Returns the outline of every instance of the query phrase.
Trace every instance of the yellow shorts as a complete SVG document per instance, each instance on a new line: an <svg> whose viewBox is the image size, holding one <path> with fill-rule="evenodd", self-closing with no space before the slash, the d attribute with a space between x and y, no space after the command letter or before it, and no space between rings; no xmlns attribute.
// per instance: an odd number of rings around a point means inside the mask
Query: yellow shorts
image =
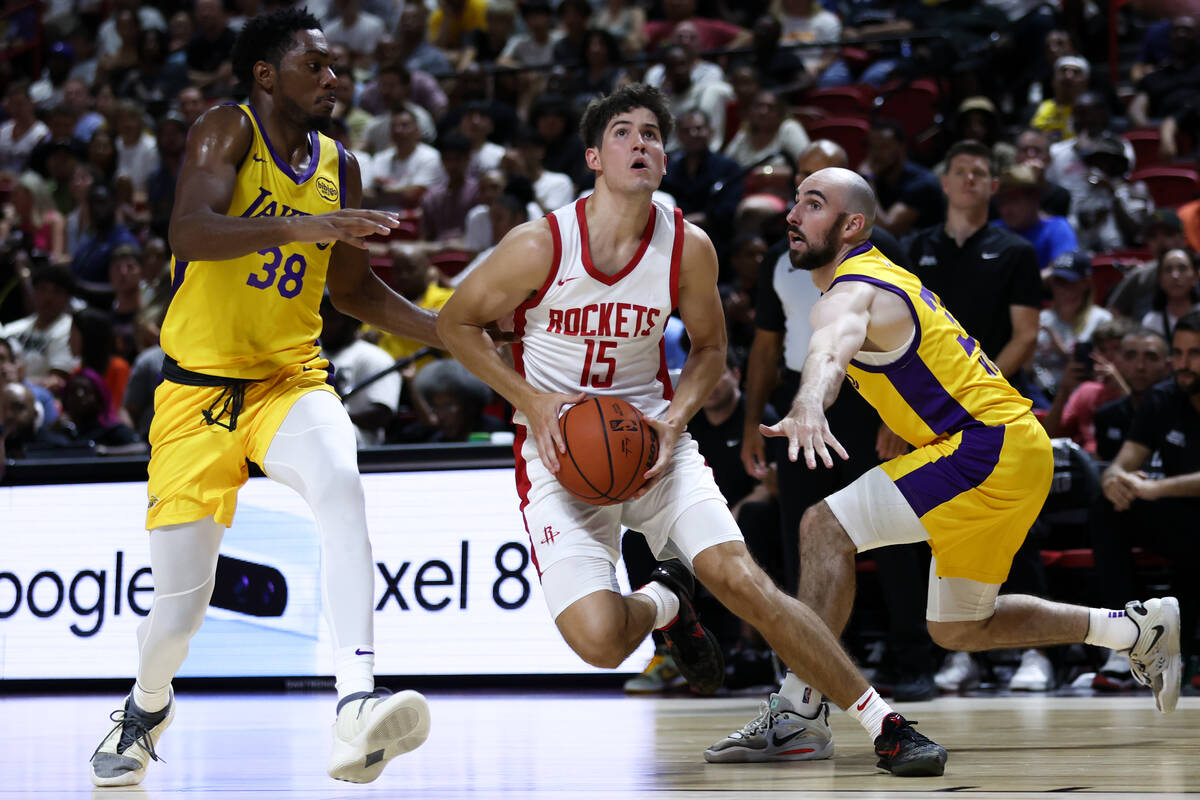
<svg viewBox="0 0 1200 800"><path fill-rule="evenodd" d="M296 365L282 368L264 380L249 383L235 430L206 422L202 414L221 396L223 388L184 385L164 380L155 391L155 413L150 432L151 456L149 467L147 529L196 521L210 515L227 528L233 521L238 489L248 480L247 458L261 465L271 441L296 399L311 391L328 391L335 394L324 369ZM228 414L219 420L228 424Z"/></svg>
<svg viewBox="0 0 1200 800"><path fill-rule="evenodd" d="M882 464L881 469L889 476L927 532L940 578L964 578L998 585L1006 580L1014 554L1019 549L1048 496L1054 471L1052 447L1043 426L1029 413L1022 418L1005 426L970 428Z"/></svg>

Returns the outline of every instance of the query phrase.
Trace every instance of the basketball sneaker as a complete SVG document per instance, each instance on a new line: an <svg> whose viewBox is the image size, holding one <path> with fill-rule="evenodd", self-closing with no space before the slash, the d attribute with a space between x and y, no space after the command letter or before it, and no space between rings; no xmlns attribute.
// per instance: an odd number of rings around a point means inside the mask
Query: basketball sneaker
<svg viewBox="0 0 1200 800"><path fill-rule="evenodd" d="M1121 651L1111 650L1105 663L1095 675L1092 684L1093 690L1109 692L1123 692L1134 688L1138 685L1131 675L1131 665L1128 655L1128 651Z"/></svg>
<svg viewBox="0 0 1200 800"><path fill-rule="evenodd" d="M1028 649L1022 652L1020 663L1017 670L1013 674L1008 687L1010 691L1046 692L1054 688L1056 681L1054 668L1052 662L1040 651L1036 649Z"/></svg>
<svg viewBox="0 0 1200 800"><path fill-rule="evenodd" d="M664 645L657 648L654 655L642 673L627 680L623 686L625 692L635 694L645 694L663 692L686 686L686 681L676 666L673 658Z"/></svg>
<svg viewBox="0 0 1200 800"><path fill-rule="evenodd" d="M978 686L981 679L981 671L972 654L965 652L958 651L949 653L942 667L934 677L934 681L940 690L948 692L964 691Z"/></svg>
<svg viewBox="0 0 1200 800"><path fill-rule="evenodd" d="M712 763L735 763L829 759L834 749L831 729L828 724L828 703L822 703L814 717L810 718L798 713L787 698L780 694L773 694L761 704L759 716L705 750L704 759Z"/></svg>
<svg viewBox="0 0 1200 800"><path fill-rule="evenodd" d="M722 650L714 635L702 626L692 600L695 585L691 572L676 559L659 564L650 575L650 580L662 583L678 596L679 610L677 617L660 631L675 664L694 692L704 695L712 695L722 686L725 672Z"/></svg>
<svg viewBox="0 0 1200 800"><path fill-rule="evenodd" d="M913 729L916 722L910 722L894 711L884 718L881 733L874 741L875 752L879 759L877 767L903 777L939 776L943 774L947 756L947 750Z"/></svg>
<svg viewBox="0 0 1200 800"><path fill-rule="evenodd" d="M1126 603L1126 615L1138 626L1138 636L1129 653L1132 675L1138 682L1152 689L1158 711L1168 713L1175 709L1181 691L1182 659L1180 645L1180 615L1178 601L1174 596Z"/></svg>
<svg viewBox="0 0 1200 800"><path fill-rule="evenodd" d="M94 785L99 787L136 785L143 780L149 760L161 761L155 749L155 744L162 733L170 724L174 716L175 706L172 692L166 707L156 712L145 712L136 705L131 696L127 696L123 707L110 713L110 719L116 723L91 756L91 774Z"/></svg>
<svg viewBox="0 0 1200 800"><path fill-rule="evenodd" d="M372 693L361 692L348 695L339 702L337 716L333 728L333 746L327 773L334 779L357 783L367 783L376 779L390 759L419 747L427 738L430 728L430 716L425 697L414 691L405 691L395 694L377 687Z"/></svg>

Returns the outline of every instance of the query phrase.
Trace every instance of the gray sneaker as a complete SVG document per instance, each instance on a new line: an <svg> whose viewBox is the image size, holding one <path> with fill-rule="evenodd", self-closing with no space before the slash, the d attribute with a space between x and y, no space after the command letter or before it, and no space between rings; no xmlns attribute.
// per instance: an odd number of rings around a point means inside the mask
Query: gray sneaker
<svg viewBox="0 0 1200 800"><path fill-rule="evenodd" d="M1153 689L1157 709L1161 712L1168 713L1175 709L1180 694L1182 675L1182 662L1180 644L1180 614L1178 601L1173 596L1142 601L1131 601L1126 606L1127 617L1135 622L1140 633L1129 654L1132 675L1140 683Z"/></svg>
<svg viewBox="0 0 1200 800"><path fill-rule="evenodd" d="M145 712L136 705L131 696L127 697L123 708L112 712L110 717L115 724L91 756L91 774L94 785L98 787L136 785L144 778L149 760L161 760L155 750L157 740L173 719L175 707L172 691L167 707L157 712Z"/></svg>
<svg viewBox="0 0 1200 800"><path fill-rule="evenodd" d="M814 718L810 718L800 715L785 697L779 694L772 694L769 700L762 703L759 716L741 729L718 741L703 752L705 760L712 763L734 763L828 759L833 753L832 733L828 724L828 703L822 703Z"/></svg>

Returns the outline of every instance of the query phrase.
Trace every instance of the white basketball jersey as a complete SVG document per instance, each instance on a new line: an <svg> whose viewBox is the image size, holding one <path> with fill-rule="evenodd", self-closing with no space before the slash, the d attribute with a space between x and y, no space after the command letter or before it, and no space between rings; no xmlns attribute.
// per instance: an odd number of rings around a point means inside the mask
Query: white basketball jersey
<svg viewBox="0 0 1200 800"><path fill-rule="evenodd" d="M614 275L606 275L593 265L589 250L584 198L547 215L554 241L554 260L548 279L536 295L515 309L515 328L521 339L513 348L515 369L540 391L622 397L649 417L661 418L673 394L665 358L663 339L668 317L677 305L683 231L682 212L653 204L641 244L629 263ZM513 416L517 424L526 425L526 419L518 413Z"/></svg>

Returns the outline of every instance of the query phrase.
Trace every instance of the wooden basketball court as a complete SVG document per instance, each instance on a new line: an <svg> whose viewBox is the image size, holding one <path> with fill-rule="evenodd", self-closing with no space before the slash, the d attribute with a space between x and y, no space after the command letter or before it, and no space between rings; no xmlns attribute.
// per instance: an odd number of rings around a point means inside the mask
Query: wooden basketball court
<svg viewBox="0 0 1200 800"><path fill-rule="evenodd" d="M945 777L902 780L876 770L869 743L856 723L838 711L830 715L838 747L835 758L823 762L756 765L708 765L702 759L703 748L756 715L760 698L626 697L617 690L588 690L577 693L429 691L434 728L425 746L391 763L378 782L362 786L334 782L325 775L333 694L181 694L176 718L157 748L166 763L152 763L145 782L137 788L94 790L86 763L107 728L107 714L119 705L117 696L23 696L0 698L0 798L144 797L149 798L604 798L899 798L943 797L949 792L979 798L1043 798L1056 795L1101 798L1152 797L1161 800L1200 793L1200 698L1184 697L1174 715L1157 715L1149 695L1102 697L1032 696L943 697L927 703L896 704L898 709L951 752Z"/></svg>

